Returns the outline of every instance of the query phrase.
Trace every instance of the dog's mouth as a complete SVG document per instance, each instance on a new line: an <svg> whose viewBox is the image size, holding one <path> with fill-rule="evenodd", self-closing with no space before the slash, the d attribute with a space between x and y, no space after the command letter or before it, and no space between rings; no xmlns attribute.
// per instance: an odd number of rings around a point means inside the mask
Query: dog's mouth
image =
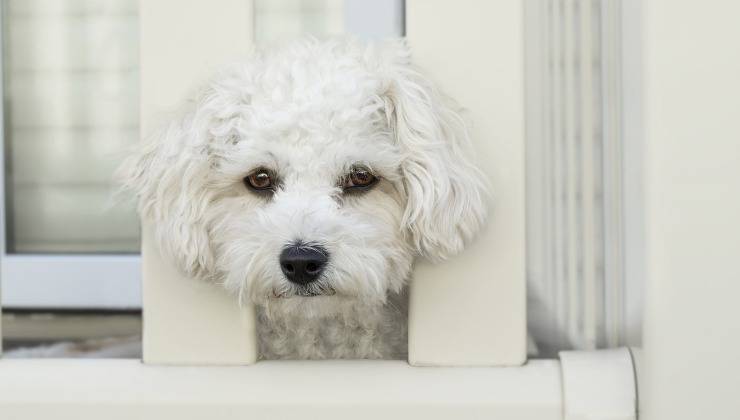
<svg viewBox="0 0 740 420"><path fill-rule="evenodd" d="M327 296L331 296L336 295L336 291L334 288L327 286L323 287L317 288L311 288L311 289L304 287L292 290L280 290L273 289L271 297L277 299L297 298L306 297Z"/></svg>

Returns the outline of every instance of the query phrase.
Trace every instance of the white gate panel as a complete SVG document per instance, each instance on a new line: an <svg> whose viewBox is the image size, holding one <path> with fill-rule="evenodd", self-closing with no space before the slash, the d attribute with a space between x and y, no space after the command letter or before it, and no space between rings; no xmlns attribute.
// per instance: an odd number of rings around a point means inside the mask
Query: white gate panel
<svg viewBox="0 0 740 420"><path fill-rule="evenodd" d="M254 308L247 303L241 306L219 286L188 279L161 257L151 236L152 232L144 225L142 246L143 264L143 358L146 363L172 364L249 364L257 360ZM203 80L216 68L246 55L252 45L252 2L247 0L221 0L205 2L185 2L174 0L141 1L141 92L142 133L146 134L159 113L172 110L181 101L197 82Z"/></svg>
<svg viewBox="0 0 740 420"><path fill-rule="evenodd" d="M476 150L478 163L490 180L495 198L488 227L472 247L459 257L440 265L418 263L412 282L409 321L409 362L418 365L514 365L523 363L526 357L525 286L524 59L523 3L517 0L485 1L407 0L406 5L406 32L412 48L413 58L438 85L468 110L473 123L471 135Z"/></svg>

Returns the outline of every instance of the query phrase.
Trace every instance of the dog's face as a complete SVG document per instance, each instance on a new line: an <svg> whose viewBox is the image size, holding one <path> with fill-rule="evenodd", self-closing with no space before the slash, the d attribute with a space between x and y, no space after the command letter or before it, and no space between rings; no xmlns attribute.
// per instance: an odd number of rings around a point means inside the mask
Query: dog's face
<svg viewBox="0 0 740 420"><path fill-rule="evenodd" d="M327 313L346 303L383 304L389 292L399 292L408 278L413 260L419 254L437 261L460 251L482 224L485 214L483 187L478 172L465 157L466 130L458 114L408 62L408 48L401 42L370 46L347 40L297 43L282 50L257 54L247 63L234 67L215 80L183 116L176 119L123 166L124 181L139 194L141 215L152 222L161 247L187 274L212 279L256 303L309 313Z"/></svg>
<svg viewBox="0 0 740 420"><path fill-rule="evenodd" d="M387 290L399 290L408 276L413 255L412 247L405 236L402 224L406 202L400 170L402 157L378 105L361 116L357 110L361 105L346 97L329 107L322 101L316 104L302 103L295 98L285 101L277 101L253 111L261 113L259 124L242 126L237 142L225 146L220 163L212 168L210 174L214 184L220 184L212 209L214 217L209 235L216 266L223 272L227 287L244 291L256 302L289 305L318 306L315 310L326 311L331 302L340 298L361 298L364 302L384 300ZM318 296L333 296L333 299L312 299Z"/></svg>

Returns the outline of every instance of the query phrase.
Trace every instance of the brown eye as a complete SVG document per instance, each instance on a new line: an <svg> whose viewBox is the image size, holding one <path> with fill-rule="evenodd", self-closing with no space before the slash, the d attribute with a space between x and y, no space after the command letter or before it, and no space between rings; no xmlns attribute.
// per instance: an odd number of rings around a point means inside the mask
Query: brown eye
<svg viewBox="0 0 740 420"><path fill-rule="evenodd" d="M343 186L344 190L362 190L367 189L374 185L378 179L367 169L362 167L358 167L352 169L352 170L345 179Z"/></svg>
<svg viewBox="0 0 740 420"><path fill-rule="evenodd" d="M244 178L245 184L250 188L257 191L272 190L274 189L274 183L273 178L270 172L267 169L261 168Z"/></svg>

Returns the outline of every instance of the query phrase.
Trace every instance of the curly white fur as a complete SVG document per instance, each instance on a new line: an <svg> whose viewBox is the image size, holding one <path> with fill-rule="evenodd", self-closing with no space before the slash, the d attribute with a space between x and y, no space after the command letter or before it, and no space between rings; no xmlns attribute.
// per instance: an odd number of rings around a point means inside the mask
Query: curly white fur
<svg viewBox="0 0 740 420"><path fill-rule="evenodd" d="M121 173L125 186L137 193L141 216L153 222L160 246L186 274L217 282L243 299L251 299L259 309L261 355L265 358L403 358L406 351L406 307L404 290L416 255L438 261L460 252L480 228L485 218L485 188L478 171L466 156L468 141L466 127L453 102L439 93L410 62L410 50L402 39L370 45L347 38L324 41L303 40L279 49L257 52L248 60L219 74L183 111L124 163ZM277 261L283 247L295 241L320 245L329 252L329 262L320 279L307 287L318 296L303 296L298 286L286 280ZM365 194L344 194L339 181L358 163L369 168L382 180ZM242 178L259 167L271 168L280 178L280 186L272 196L258 195L246 188Z"/></svg>

